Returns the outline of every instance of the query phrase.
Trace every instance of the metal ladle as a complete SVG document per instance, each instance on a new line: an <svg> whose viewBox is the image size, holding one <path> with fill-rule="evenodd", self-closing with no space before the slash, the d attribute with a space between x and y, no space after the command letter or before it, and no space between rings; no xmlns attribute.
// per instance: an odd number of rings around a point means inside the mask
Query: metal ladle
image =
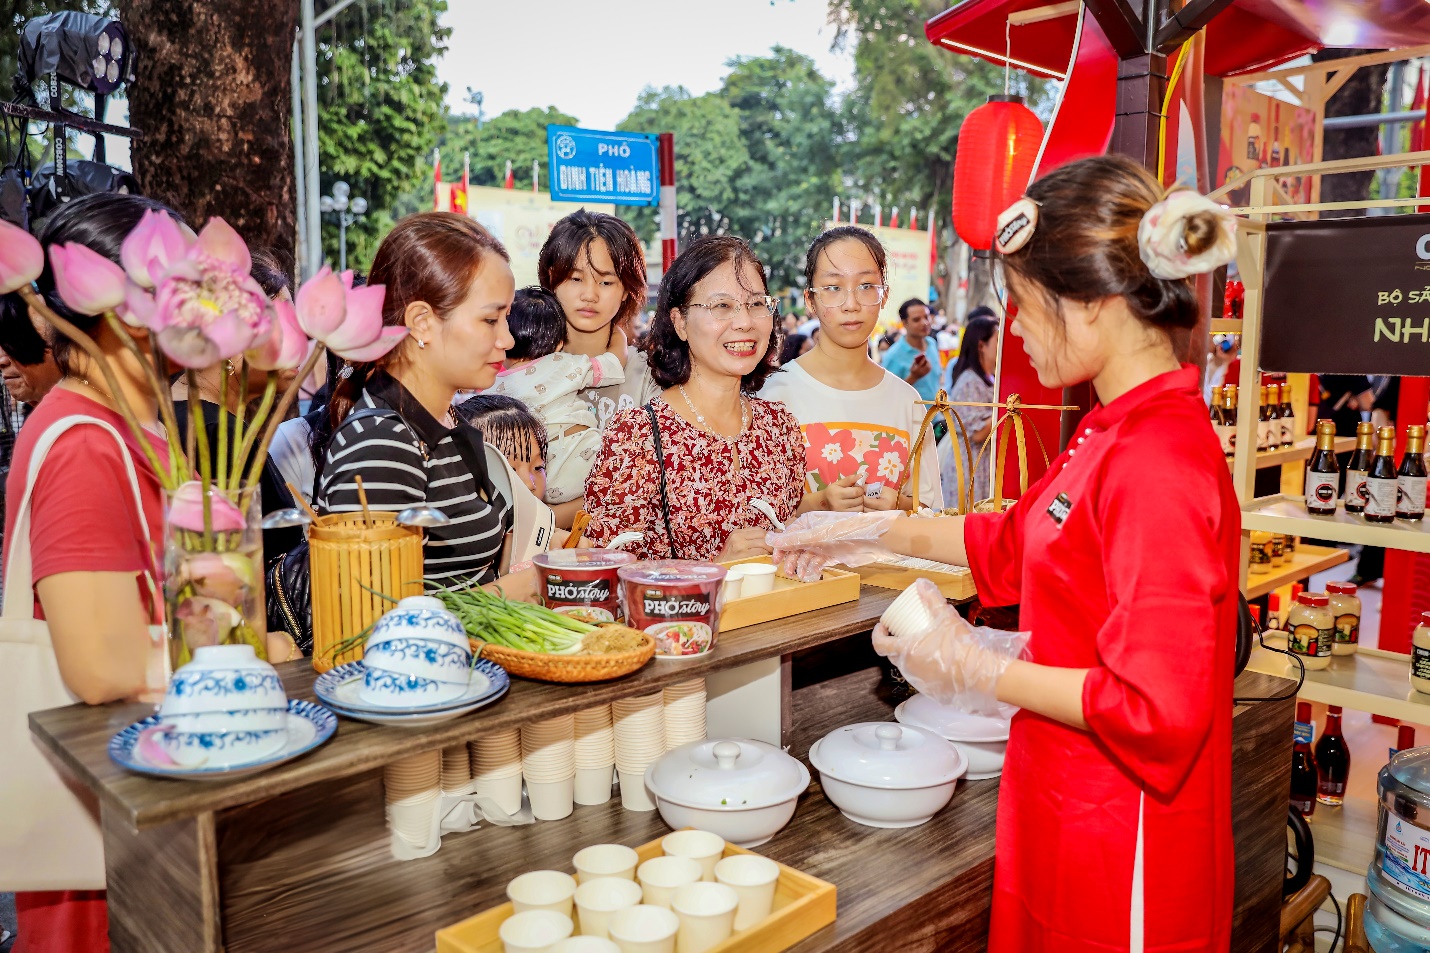
<svg viewBox="0 0 1430 953"><path fill-rule="evenodd" d="M267 530L312 524L312 518L302 509L294 507L278 510L266 515L261 522L261 529Z"/></svg>
<svg viewBox="0 0 1430 953"><path fill-rule="evenodd" d="M396 517L396 522L401 525L415 527L429 527L444 526L450 524L451 520L442 510L424 504L404 509L399 512Z"/></svg>

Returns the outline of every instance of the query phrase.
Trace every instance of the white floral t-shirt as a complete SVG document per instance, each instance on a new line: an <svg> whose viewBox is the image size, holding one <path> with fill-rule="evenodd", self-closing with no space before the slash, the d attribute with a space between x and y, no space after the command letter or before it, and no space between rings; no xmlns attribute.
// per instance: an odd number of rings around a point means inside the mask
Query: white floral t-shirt
<svg viewBox="0 0 1430 953"><path fill-rule="evenodd" d="M910 447L917 434L926 410L916 389L885 370L883 380L873 388L859 391L838 390L817 381L795 361L769 377L759 395L763 399L781 401L798 421L805 439L807 486L815 492L849 474L862 474L866 483L879 482L892 486L904 481L910 465ZM919 475L919 502L938 508L943 506L938 459L931 431L925 440Z"/></svg>

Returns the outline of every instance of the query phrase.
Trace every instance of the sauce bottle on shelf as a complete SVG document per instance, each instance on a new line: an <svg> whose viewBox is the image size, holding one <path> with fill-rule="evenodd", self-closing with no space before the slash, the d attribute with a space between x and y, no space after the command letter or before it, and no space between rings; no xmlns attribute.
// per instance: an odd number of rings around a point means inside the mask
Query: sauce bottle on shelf
<svg viewBox="0 0 1430 953"><path fill-rule="evenodd" d="M1374 455L1374 440L1375 426L1369 422L1363 421L1357 424L1357 445L1347 465L1344 499L1345 510L1349 513L1364 513L1368 493L1366 482Z"/></svg>
<svg viewBox="0 0 1430 953"><path fill-rule="evenodd" d="M1250 534L1250 551L1248 567L1248 573L1257 574L1270 572L1272 565L1271 559L1272 551L1271 533L1263 531L1252 530Z"/></svg>
<svg viewBox="0 0 1430 953"><path fill-rule="evenodd" d="M1273 425L1269 400L1269 386L1263 384L1260 388L1260 400L1258 412L1258 432L1257 452L1265 452L1271 449L1275 449L1271 442L1271 430ZM1279 437L1279 421L1277 424Z"/></svg>
<svg viewBox="0 0 1430 953"><path fill-rule="evenodd" d="M1329 607L1335 621L1335 631L1332 651L1332 655L1353 655L1357 652L1359 629L1362 612L1361 602L1357 595L1357 586L1348 582L1329 582L1326 587L1329 599Z"/></svg>
<svg viewBox="0 0 1430 953"><path fill-rule="evenodd" d="M1383 523L1394 522L1398 491L1398 479L1393 457L1393 450L1396 428L1389 426L1379 428L1376 437L1376 447L1370 470L1366 480L1367 496L1364 517L1368 522Z"/></svg>
<svg viewBox="0 0 1430 953"><path fill-rule="evenodd" d="M1407 445L1397 476L1397 493L1396 519L1409 522L1417 522L1425 518L1427 473L1424 457L1426 427L1422 425L1409 425L1407 429Z"/></svg>
<svg viewBox="0 0 1430 953"><path fill-rule="evenodd" d="M1333 705L1328 707L1326 726L1314 749L1318 777L1317 800L1321 803L1333 806L1342 806L1351 763L1350 751L1342 735L1342 707Z"/></svg>
<svg viewBox="0 0 1430 953"><path fill-rule="evenodd" d="M1214 388L1214 401L1211 411L1211 419L1226 458L1233 458L1235 450L1235 435L1236 419L1234 389L1236 385Z"/></svg>
<svg viewBox="0 0 1430 953"><path fill-rule="evenodd" d="M1292 447L1299 435L1296 425L1296 416L1291 400L1291 388L1289 383L1279 384L1281 432L1281 446L1285 448Z"/></svg>
<svg viewBox="0 0 1430 953"><path fill-rule="evenodd" d="M1294 729L1293 761L1290 792L1290 804L1305 817L1309 817L1314 813L1318 790L1318 772L1312 746L1314 728L1311 703L1298 701Z"/></svg>
<svg viewBox="0 0 1430 953"><path fill-rule="evenodd" d="M1285 537L1280 534L1273 533L1271 543L1271 564L1273 568L1282 566L1285 561Z"/></svg>
<svg viewBox="0 0 1430 953"><path fill-rule="evenodd" d="M1335 515L1337 507L1337 501L1340 494L1338 465L1334 451L1335 425L1333 421L1318 421L1316 447L1310 459L1305 479L1305 504L1308 512L1314 515Z"/></svg>
<svg viewBox="0 0 1430 953"><path fill-rule="evenodd" d="M1424 612L1412 636L1410 683L1415 690L1422 693L1430 694L1430 612Z"/></svg>
<svg viewBox="0 0 1430 953"><path fill-rule="evenodd" d="M1402 724L1398 727L1397 740L1395 747L1390 749L1388 757L1392 757L1400 751L1415 747L1415 730L1412 725Z"/></svg>
<svg viewBox="0 0 1430 953"><path fill-rule="evenodd" d="M1331 660L1334 635L1334 618L1329 608L1329 599L1325 593L1312 593L1302 592L1297 597L1296 602L1288 612L1286 625L1289 650L1299 656L1308 671L1321 670L1328 667Z"/></svg>
<svg viewBox="0 0 1430 953"><path fill-rule="evenodd" d="M1282 629L1284 618L1282 614L1282 610L1280 594L1276 592L1271 592L1268 596L1267 628Z"/></svg>

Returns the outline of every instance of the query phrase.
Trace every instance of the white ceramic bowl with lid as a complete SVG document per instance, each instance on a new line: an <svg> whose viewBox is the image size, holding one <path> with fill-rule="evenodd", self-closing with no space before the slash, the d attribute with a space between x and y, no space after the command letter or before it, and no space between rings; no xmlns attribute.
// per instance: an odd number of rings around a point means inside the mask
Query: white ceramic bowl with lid
<svg viewBox="0 0 1430 953"><path fill-rule="evenodd" d="M647 789L655 796L662 817L674 830L690 827L715 833L737 846L749 848L768 842L792 817L799 797L810 784L810 774L803 764L777 747L759 741L714 739L691 743L672 750L649 767L645 777Z"/></svg>
<svg viewBox="0 0 1430 953"><path fill-rule="evenodd" d="M895 718L902 724L927 729L954 744L967 759L968 767L965 777L969 780L981 780L999 776L1002 771L1009 733L1011 719L1018 709L1012 706L1000 706L999 716L987 716L970 714L940 703L926 695L918 694L902 702L895 711Z"/></svg>
<svg viewBox="0 0 1430 953"><path fill-rule="evenodd" d="M442 643L470 651L467 632L457 616L445 608L439 599L429 596L410 596L400 600L396 606L378 619L366 641L366 649L372 649L392 639L422 640Z"/></svg>
<svg viewBox="0 0 1430 953"><path fill-rule="evenodd" d="M164 716L204 713L229 713L237 718L240 713L250 709L287 710L287 698L280 679L272 665L258 658L252 644L201 646L194 650L192 661L178 669L171 678L159 713Z"/></svg>
<svg viewBox="0 0 1430 953"><path fill-rule="evenodd" d="M951 800L958 779L967 771L967 760L957 748L935 733L923 728L886 722L868 722L837 729L815 743L809 754L810 761L819 772L823 791L847 818L863 825L882 828L913 827L928 821Z"/></svg>

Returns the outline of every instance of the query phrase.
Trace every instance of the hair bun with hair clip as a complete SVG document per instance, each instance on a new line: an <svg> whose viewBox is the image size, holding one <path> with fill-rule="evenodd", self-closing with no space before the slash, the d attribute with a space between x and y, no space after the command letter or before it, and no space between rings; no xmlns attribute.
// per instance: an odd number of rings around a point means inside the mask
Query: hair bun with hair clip
<svg viewBox="0 0 1430 953"><path fill-rule="evenodd" d="M1138 240L1140 257L1154 277L1165 280L1175 280L1211 271L1231 261L1235 255L1236 218L1227 209L1192 190L1182 189L1170 193L1146 212L1139 223Z"/></svg>
<svg viewBox="0 0 1430 953"><path fill-rule="evenodd" d="M1023 247L1031 238L1036 228L1039 215L1039 203L1027 197L1021 197L1001 213L996 220L996 230L994 238L994 248L999 254L1006 255L1014 253Z"/></svg>

